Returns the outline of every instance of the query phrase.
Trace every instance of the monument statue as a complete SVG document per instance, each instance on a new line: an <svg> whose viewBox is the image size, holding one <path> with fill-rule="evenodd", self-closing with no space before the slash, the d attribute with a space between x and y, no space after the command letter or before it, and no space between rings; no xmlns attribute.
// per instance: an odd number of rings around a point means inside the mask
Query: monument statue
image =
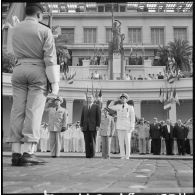
<svg viewBox="0 0 195 195"><path fill-rule="evenodd" d="M113 32L113 51L115 52L119 52L120 48L121 31L121 22L119 20L115 20L113 24L113 30L112 28Z"/></svg>

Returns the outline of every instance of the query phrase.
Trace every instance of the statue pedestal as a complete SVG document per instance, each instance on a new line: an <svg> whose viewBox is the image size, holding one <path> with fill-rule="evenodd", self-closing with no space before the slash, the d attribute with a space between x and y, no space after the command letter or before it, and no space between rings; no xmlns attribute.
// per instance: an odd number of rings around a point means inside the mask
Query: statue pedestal
<svg viewBox="0 0 195 195"><path fill-rule="evenodd" d="M119 53L113 53L113 80L117 80L119 78L120 80L121 72L121 54Z"/></svg>

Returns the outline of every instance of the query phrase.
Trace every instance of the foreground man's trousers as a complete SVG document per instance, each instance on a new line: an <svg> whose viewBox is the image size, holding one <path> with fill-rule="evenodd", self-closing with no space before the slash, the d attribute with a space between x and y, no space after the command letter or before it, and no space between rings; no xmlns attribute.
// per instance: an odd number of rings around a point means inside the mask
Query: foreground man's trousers
<svg viewBox="0 0 195 195"><path fill-rule="evenodd" d="M130 157L131 149L131 133L127 132L129 131L121 130L117 130L118 132L119 145L120 149L120 154L121 158L125 158L124 157L128 158Z"/></svg>
<svg viewBox="0 0 195 195"><path fill-rule="evenodd" d="M59 157L60 156L61 144L61 132L50 131L50 136L49 134L50 142L50 146L51 156L55 156Z"/></svg>
<svg viewBox="0 0 195 195"><path fill-rule="evenodd" d="M40 127L46 99L47 93L47 80L44 67L39 65L26 64L22 64L15 67L13 73L12 77L13 95L13 102L10 119L10 134L7 142L17 143L21 142L28 143L38 143L40 136Z"/></svg>

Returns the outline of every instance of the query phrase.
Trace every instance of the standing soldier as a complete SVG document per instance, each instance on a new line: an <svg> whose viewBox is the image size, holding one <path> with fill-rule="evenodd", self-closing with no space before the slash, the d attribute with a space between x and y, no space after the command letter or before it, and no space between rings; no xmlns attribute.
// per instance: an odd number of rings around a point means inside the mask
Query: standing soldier
<svg viewBox="0 0 195 195"><path fill-rule="evenodd" d="M67 130L67 112L65 108L62 108L60 104L64 103L63 102L63 99L60 97L58 97L54 99L55 106L54 108L49 107L49 103L53 102L50 99L46 104L45 111L48 111L49 113L49 121L48 128L50 135L49 134L50 143L50 147L51 155L53 158L58 157L60 156L61 144L61 132L65 132L63 131Z"/></svg>
<svg viewBox="0 0 195 195"><path fill-rule="evenodd" d="M137 127L139 142L139 154L146 154L146 138L147 134L146 136L147 125L145 124L144 123L144 118L141 118L139 123L138 123Z"/></svg>
<svg viewBox="0 0 195 195"><path fill-rule="evenodd" d="M117 113L117 118L116 127L118 134L120 151L121 159L129 159L131 151L131 134L134 129L135 125L135 114L133 106L127 104L128 96L126 93L122 93L120 96L120 103L119 101L115 102L113 101L109 104L108 108L109 108L116 111ZM118 102L118 104L114 105L114 104ZM125 151L125 147L126 145L126 149Z"/></svg>
<svg viewBox="0 0 195 195"><path fill-rule="evenodd" d="M192 118L188 120L187 123L188 132L187 139L189 139L190 147L190 154L193 155L193 127L192 120L193 122Z"/></svg>
<svg viewBox="0 0 195 195"><path fill-rule="evenodd" d="M160 155L161 147L161 137L162 135L160 123L158 122L157 118L154 118L154 124L153 122L150 126L150 136L152 140L151 147L152 153L155 155Z"/></svg>
<svg viewBox="0 0 195 195"><path fill-rule="evenodd" d="M42 19L44 10L40 3L27 3L25 12L26 16L25 20L17 24L13 29L12 42L14 54L17 60L17 64L13 71L12 79L13 95L13 102L10 120L10 135L7 141L8 142L12 143L12 165L17 166L32 165L45 162L36 157L33 153L34 144L37 144L40 138L40 128L42 116L46 99L48 93L47 88L47 78L51 84L53 94L57 96L59 89L59 81L60 77L59 70L60 67L57 64L56 52L54 40L51 30L47 27L39 23ZM21 151L21 143L23 144L23 155Z"/></svg>

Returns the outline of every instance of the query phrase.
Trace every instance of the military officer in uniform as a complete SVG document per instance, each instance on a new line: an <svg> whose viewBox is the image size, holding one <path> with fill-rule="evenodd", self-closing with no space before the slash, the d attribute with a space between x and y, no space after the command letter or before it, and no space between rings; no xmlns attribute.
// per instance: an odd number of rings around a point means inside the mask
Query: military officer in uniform
<svg viewBox="0 0 195 195"><path fill-rule="evenodd" d="M13 89L13 102L10 120L10 135L7 142L12 143L12 166L18 166L33 165L41 163L44 163L44 161L36 157L33 153L34 144L38 144L40 137L40 127L46 99L48 93L47 88L47 78L51 84L53 94L57 96L59 89L59 83L60 75L59 71L60 67L57 65L56 50L53 36L51 30L47 27L39 23L42 19L44 9L40 3L27 3L25 11L26 16L25 20L19 23L13 28L12 43L14 54L17 60L16 68L14 68L11 81ZM23 144L23 155L21 151L21 144Z"/></svg>
<svg viewBox="0 0 195 195"><path fill-rule="evenodd" d="M129 159L131 151L131 142L130 144L131 138L131 134L135 127L135 114L133 106L127 104L128 96L126 93L122 93L120 96L120 101L113 101L109 104L108 108L109 108L116 111L117 113L117 118L116 127L118 134L119 143L121 159ZM125 147L126 145L126 149L125 151Z"/></svg>
<svg viewBox="0 0 195 195"><path fill-rule="evenodd" d="M64 107L63 109L60 104L64 103L63 102L63 99L60 97L58 97L54 99L55 107L49 107L49 103L53 102L52 101L51 99L46 103L45 110L46 111L49 113L49 121L48 128L50 135L49 134L50 143L50 147L51 155L54 159L54 157L58 157L60 156L61 144L61 132L65 132L63 131L67 130L67 115L68 117L67 111Z"/></svg>

